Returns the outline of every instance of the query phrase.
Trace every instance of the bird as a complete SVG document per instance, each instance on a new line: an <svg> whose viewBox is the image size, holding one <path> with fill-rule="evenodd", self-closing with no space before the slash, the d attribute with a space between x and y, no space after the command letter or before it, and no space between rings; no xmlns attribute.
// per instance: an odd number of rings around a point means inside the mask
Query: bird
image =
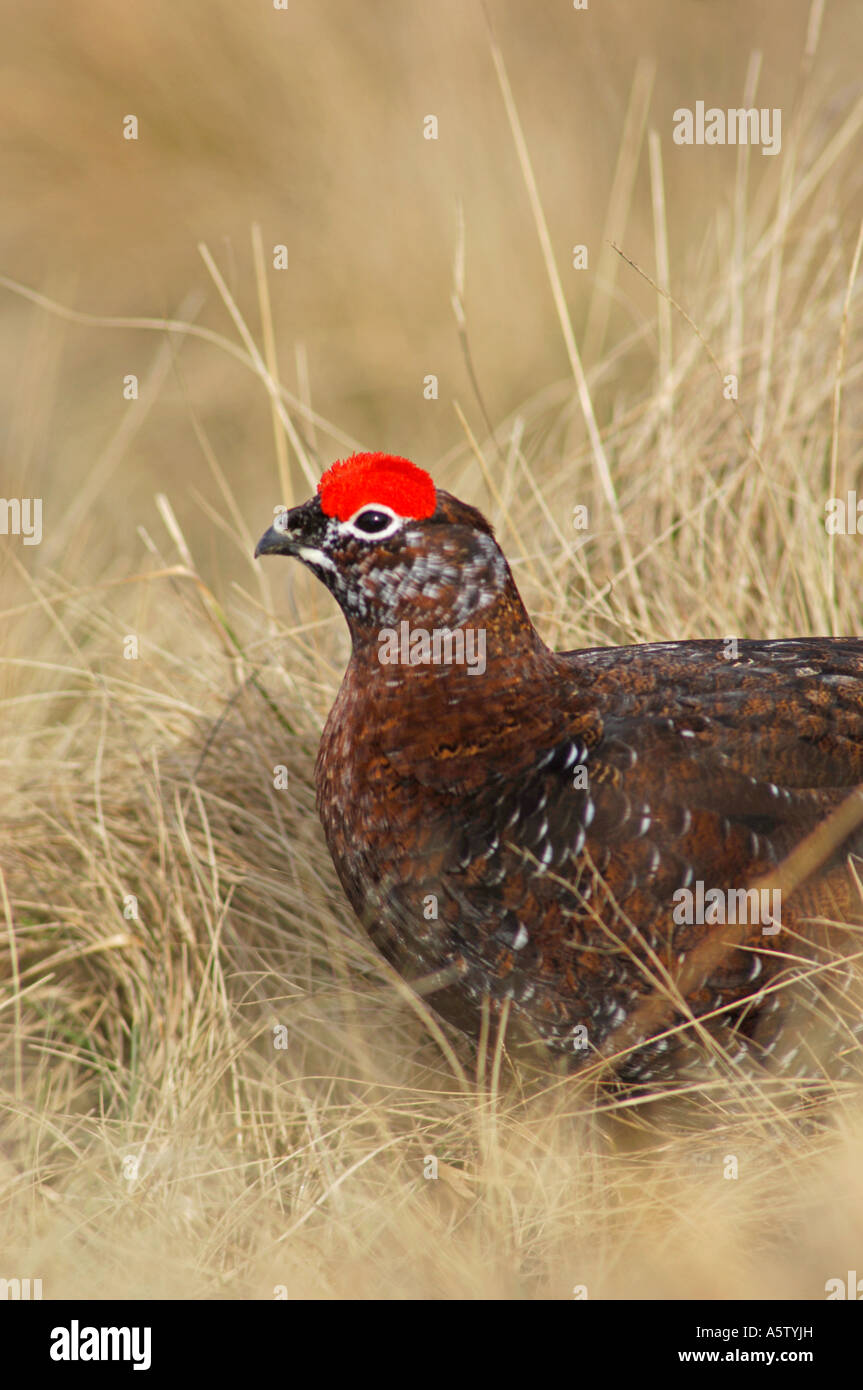
<svg viewBox="0 0 863 1390"><path fill-rule="evenodd" d="M861 922L861 895L853 864L863 845L863 642L853 637L674 640L556 652L544 643L531 620L491 524L479 510L437 486L428 472L401 456L363 451L329 465L310 500L279 512L254 554L296 557L327 587L348 622L352 654L324 728L315 767L317 806L329 852L348 901L377 948L439 1016L477 1046L492 1033L508 1053L578 1071L593 1064L618 1083L650 1088L724 1070L788 1077L850 1074L863 1054L863 1013L854 991L854 924Z"/></svg>

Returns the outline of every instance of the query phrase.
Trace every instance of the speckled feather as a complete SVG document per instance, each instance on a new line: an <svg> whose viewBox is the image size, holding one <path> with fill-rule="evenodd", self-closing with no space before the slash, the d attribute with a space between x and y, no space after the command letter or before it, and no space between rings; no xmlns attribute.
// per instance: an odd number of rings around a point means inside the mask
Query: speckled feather
<svg viewBox="0 0 863 1390"><path fill-rule="evenodd" d="M640 1083L668 1078L702 1050L692 1031L656 1041L655 1034L683 1020L683 1011L669 1007L661 1027L637 1032L642 1006L675 979L706 936L724 929L673 922L673 894L683 886L745 887L772 869L863 780L863 641L827 638L738 642L734 660L722 642L699 641L553 653L537 637L488 523L473 509L439 490L433 515L406 522L385 541L360 540L322 512L318 498L291 513L288 531L332 560L332 567L310 563L341 604L353 635L352 657L323 734L316 769L319 810L332 857L350 903L380 949L447 1020L476 1037L484 999L494 1015L508 1008L507 1040L513 1047L543 1045L575 1065L628 1045L617 1074ZM820 1008L814 986L762 993L772 981L805 973L803 962L850 950L845 930L811 922L819 914L845 922L860 916L859 894L844 861L863 846L860 833L782 906L782 934L764 937L759 921L745 928L689 987L685 1006L697 1017L732 1005L707 1028L731 1057L795 1074L812 1067L812 1052L801 1045L801 998ZM486 670L479 678L461 665L381 665L379 629L406 619L414 627L481 626L486 636ZM832 1052L847 1046L857 1019L838 1024Z"/></svg>

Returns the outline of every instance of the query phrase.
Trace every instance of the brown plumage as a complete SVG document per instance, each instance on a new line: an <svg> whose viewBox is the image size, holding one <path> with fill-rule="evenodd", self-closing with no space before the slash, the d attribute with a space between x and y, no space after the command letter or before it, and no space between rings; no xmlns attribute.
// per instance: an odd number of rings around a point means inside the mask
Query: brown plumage
<svg viewBox="0 0 863 1390"><path fill-rule="evenodd" d="M612 1054L618 1076L643 1083L668 1078L721 1048L730 1065L763 1066L786 1075L847 1071L863 1024L842 963L812 975L813 967L847 955L854 942L844 924L860 916L860 899L846 857L863 846L853 813L828 851L813 845L805 871L779 867L863 782L863 640L739 641L735 655L719 641L676 642L554 653L534 630L490 527L479 512L438 489L413 465L381 455L360 455L330 468L313 499L278 518L257 549L299 556L332 591L347 617L353 644L351 660L323 734L316 769L319 812L346 896L381 950L447 1020L476 1037L486 1000L493 1020L505 1015L508 1046L543 1045L575 1066ZM764 895L729 894L763 882Z"/></svg>

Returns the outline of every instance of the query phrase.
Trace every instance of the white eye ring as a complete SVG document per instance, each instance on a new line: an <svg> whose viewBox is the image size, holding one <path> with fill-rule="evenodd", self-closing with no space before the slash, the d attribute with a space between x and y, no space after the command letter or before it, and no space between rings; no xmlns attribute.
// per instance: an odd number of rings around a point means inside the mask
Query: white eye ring
<svg viewBox="0 0 863 1390"><path fill-rule="evenodd" d="M343 533L347 532L366 542L377 541L388 538L397 532L404 525L404 518L400 517L393 509L385 504L367 503L357 510L350 519L345 522L340 523L340 529ZM389 524L380 530L370 531L362 528L355 523L365 512L375 512L390 518Z"/></svg>

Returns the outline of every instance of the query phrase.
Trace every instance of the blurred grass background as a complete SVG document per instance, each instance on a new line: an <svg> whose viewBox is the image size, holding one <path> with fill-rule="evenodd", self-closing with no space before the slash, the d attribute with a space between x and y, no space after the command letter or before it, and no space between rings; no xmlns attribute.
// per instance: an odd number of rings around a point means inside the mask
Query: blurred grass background
<svg viewBox="0 0 863 1390"><path fill-rule="evenodd" d="M233 308L281 382L312 473L356 444L407 454L492 517L543 635L559 646L692 636L859 632L863 563L851 537L828 544L821 525L825 498L857 484L861 459L859 295L849 282L862 212L860 14L855 0L665 0L572 7L497 0L490 4L620 506L602 492L479 4L291 2L287 11L223 0L134 10L97 0L80 9L38 2L5 10L0 107L4 216L0 230L2 495L44 499L42 545L0 536L3 823L0 832L3 1261L0 1277L43 1277L46 1295L290 1296L569 1296L577 1283L599 1296L822 1297L825 1279L859 1266L863 1226L860 1120L853 1096L836 1092L830 1130L801 1131L771 1095L707 1095L708 1134L621 1114L588 1087L489 1079L402 992L351 921L321 841L310 791L314 747L347 653L343 625L330 600L299 567L253 566L250 551L277 503L302 499L311 487L257 374L216 340L131 325L130 319L178 318L240 346ZM740 107L750 81L757 105L782 108L783 153L678 147L670 139L677 106ZM608 248L613 238L651 278L665 278L717 358L645 278ZM463 306L478 399L452 303L455 261L463 266ZM740 411L722 401L720 375L732 362L741 375ZM586 538L568 525L578 502L591 506ZM739 1181L720 1178L728 1147L742 1158ZM290 797L272 789L274 764L289 766ZM288 270L268 269L277 243L288 245ZM222 294L197 247L203 242L225 282ZM584 243L590 269L571 269L572 245ZM439 1157L441 1180L423 1180L425 1156ZM140 660L122 658L126 635L139 636ZM138 116L139 140L121 138L126 115ZM139 400L122 398L127 374L139 376ZM272 1027L285 1024L290 1046L274 1050ZM439 140L422 138L426 115L438 117ZM427 373L440 379L439 399L423 398Z"/></svg>
<svg viewBox="0 0 863 1390"><path fill-rule="evenodd" d="M197 321L227 331L226 315L195 248L206 241L246 314L256 317L249 228L259 222L265 246L288 244L290 269L269 279L284 384L297 390L295 349L303 344L315 399L343 431L361 441L434 460L464 440L449 401L470 394L450 303L458 204L466 224L466 302L475 361L491 419L499 420L566 371L566 360L478 5L445 0L434 6L379 0L370 8L332 0L276 11L265 4L151 4L140 14L97 0L80 9L37 0L25 9L7 7L1 106L5 198L3 272L90 314L171 316L190 293L205 296ZM633 80L640 64L656 64L649 118L662 138L672 276L706 258L735 173L736 150L679 148L671 140L673 110L700 97L724 107L741 104L750 54L763 53L757 104L784 109L786 154L809 14L809 0L735 0L717 7L701 0L599 5L589 11L505 1L491 10L510 72L575 326L583 329L597 285L596 271ZM5 467L47 487L58 463L71 487L128 411L116 383L126 371L145 374L157 345L146 335L62 327L8 296L4 298L4 418L23 394L40 426L24 458L24 440L13 439ZM258 389L222 355L187 343L180 362L213 444L257 490L243 489L250 513L267 484L268 417ZM155 482L209 482L181 394L172 381L99 500L110 510L148 500ZM858 9L851 0L826 5L810 102L816 139L859 94ZM626 249L641 265L655 267L649 175L642 157L624 219ZM618 340L655 307L649 287L621 269L609 311L611 339ZM752 151L751 196L756 203L777 177L783 162ZM588 244L593 271L567 270L573 243ZM441 400L423 403L421 383L428 371L441 378ZM439 118L439 140L422 139L422 120L430 112ZM126 113L139 116L138 142L121 138Z"/></svg>

